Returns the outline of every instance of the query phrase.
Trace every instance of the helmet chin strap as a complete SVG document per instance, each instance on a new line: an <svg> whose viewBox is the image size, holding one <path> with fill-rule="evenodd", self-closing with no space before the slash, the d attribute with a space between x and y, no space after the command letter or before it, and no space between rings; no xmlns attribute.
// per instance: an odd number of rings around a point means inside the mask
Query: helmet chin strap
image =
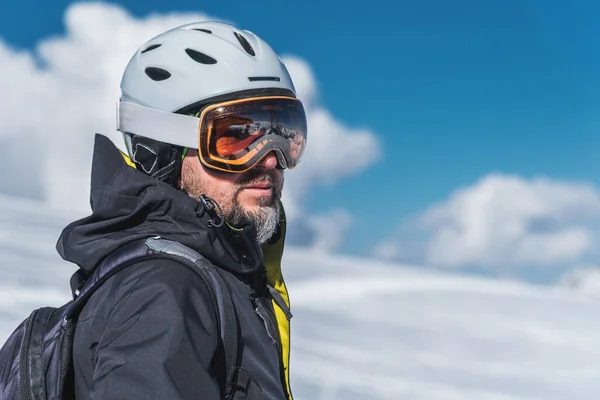
<svg viewBox="0 0 600 400"><path fill-rule="evenodd" d="M137 169L154 178L164 182L176 188L181 174L181 169L185 148L180 146L173 145L144 137L135 135L131 135L131 150L132 154L131 159L136 165Z"/></svg>

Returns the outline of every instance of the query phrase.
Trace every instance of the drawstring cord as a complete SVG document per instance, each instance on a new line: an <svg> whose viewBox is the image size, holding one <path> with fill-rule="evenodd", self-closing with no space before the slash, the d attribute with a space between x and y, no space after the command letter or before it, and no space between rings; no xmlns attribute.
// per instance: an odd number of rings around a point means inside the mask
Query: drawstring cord
<svg viewBox="0 0 600 400"><path fill-rule="evenodd" d="M211 220L208 221L208 226L218 228L224 225L224 214L220 205L213 199L203 194L202 194L199 199L202 205L202 209L195 212L196 217L201 217L205 211L211 216Z"/></svg>

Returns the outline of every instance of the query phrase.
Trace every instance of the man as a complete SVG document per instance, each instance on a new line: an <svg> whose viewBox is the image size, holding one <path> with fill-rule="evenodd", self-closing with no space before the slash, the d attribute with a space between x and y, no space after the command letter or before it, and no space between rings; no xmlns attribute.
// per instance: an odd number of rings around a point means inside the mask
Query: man
<svg viewBox="0 0 600 400"><path fill-rule="evenodd" d="M280 200L286 168L294 168L299 161L298 142L304 147L307 121L287 69L266 42L251 33L223 23L207 22L176 27L150 40L134 54L122 77L118 122L128 150L122 152L104 136L96 135L91 181L91 215L66 227L56 247L63 258L79 265L82 278L89 276L103 259L113 251L134 240L157 236L183 244L203 255L218 268L227 283L239 318L241 362L238 385L259 399L292 399L289 384L289 303L280 268L286 222ZM215 310L205 283L193 271L170 260L157 259L136 263L108 279L91 297L79 316L74 338L73 352L76 399L220 399L223 395L223 371L214 367L219 339ZM290 136L268 128L272 125L283 126Z"/></svg>

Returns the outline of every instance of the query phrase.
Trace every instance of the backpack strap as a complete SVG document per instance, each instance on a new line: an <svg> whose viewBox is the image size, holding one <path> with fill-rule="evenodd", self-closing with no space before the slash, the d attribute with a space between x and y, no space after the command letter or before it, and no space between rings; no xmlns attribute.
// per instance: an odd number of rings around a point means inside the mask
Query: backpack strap
<svg viewBox="0 0 600 400"><path fill-rule="evenodd" d="M232 393L236 370L240 367L238 363L240 359L239 332L239 322L234 304L232 299L230 290L220 272L201 255L194 250L180 243L160 238L154 237L147 239L146 244L152 250L175 257L184 263L193 262L189 266L193 268L199 268L200 275L205 281L207 286L211 292L217 316L217 321L222 343L219 350L224 352L225 360L226 379L224 383L225 399ZM222 358L216 357L217 364Z"/></svg>
<svg viewBox="0 0 600 400"><path fill-rule="evenodd" d="M130 265L142 261L160 258L176 261L190 268L203 279L211 296L216 314L218 327L222 343L218 346L214 359L218 367L224 367L226 374L226 378L221 384L221 388L225 393L225 399L230 395L240 359L239 333L239 322L230 291L219 270L210 261L194 250L180 243L168 240L157 236L137 241L133 241L121 247L107 256L96 269L92 275L75 291L75 298L66 314L65 319L76 319L87 301L97 288L113 275ZM225 366L220 365L220 354L224 352Z"/></svg>
<svg viewBox="0 0 600 400"><path fill-rule="evenodd" d="M54 309L50 307L45 307L33 311L29 318L27 319L25 331L27 336L24 338L25 344L21 350L20 377L21 397L36 400L46 399L46 381L44 360L42 356L44 355L44 344L46 329L46 325L52 316Z"/></svg>

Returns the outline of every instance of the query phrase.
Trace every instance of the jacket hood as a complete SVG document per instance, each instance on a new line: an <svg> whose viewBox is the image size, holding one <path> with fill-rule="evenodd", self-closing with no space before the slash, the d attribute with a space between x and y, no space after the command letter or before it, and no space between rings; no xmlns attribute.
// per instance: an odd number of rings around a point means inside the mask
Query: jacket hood
<svg viewBox="0 0 600 400"><path fill-rule="evenodd" d="M131 241L158 235L170 240L177 241L197 251L217 266L236 273L255 273L262 265L262 254L256 240L256 234L253 224L234 229L223 223L217 226L220 218L211 204L191 198L188 194L156 179L150 177L128 165L120 150L105 136L96 133L92 164L90 202L92 214L71 223L61 233L56 246L58 252L62 258L76 264L87 273L92 272L101 260L113 250Z"/></svg>

